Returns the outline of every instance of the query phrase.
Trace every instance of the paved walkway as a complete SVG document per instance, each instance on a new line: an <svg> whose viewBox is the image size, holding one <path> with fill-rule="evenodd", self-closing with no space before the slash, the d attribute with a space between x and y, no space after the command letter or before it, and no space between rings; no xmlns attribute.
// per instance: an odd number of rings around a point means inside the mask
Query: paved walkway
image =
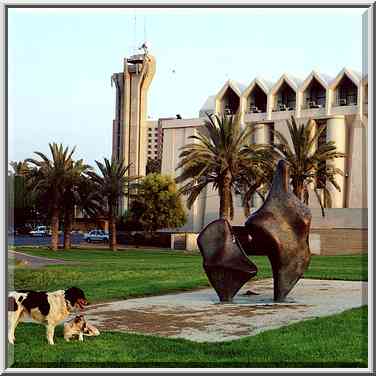
<svg viewBox="0 0 376 376"><path fill-rule="evenodd" d="M199 342L214 342L238 339L244 336L254 335L266 330L279 327L303 320L336 314L348 309L361 306L367 304L367 282L336 281L303 279L299 281L284 303L276 303L272 302L273 290L273 279L267 279L248 283L236 296L233 304L218 304L218 299L213 289L207 289L191 292L165 295L161 296L133 299L90 306L85 311L86 318L101 330L107 330L125 332L131 332L175 338L182 338ZM260 295L245 295L248 289L256 292Z"/></svg>
<svg viewBox="0 0 376 376"><path fill-rule="evenodd" d="M11 267L11 258L13 258L18 261L22 262L28 266L34 268L39 268L47 265L70 264L77 264L77 262L67 261L59 259L54 259L31 255L16 251L9 250L10 260L9 264Z"/></svg>

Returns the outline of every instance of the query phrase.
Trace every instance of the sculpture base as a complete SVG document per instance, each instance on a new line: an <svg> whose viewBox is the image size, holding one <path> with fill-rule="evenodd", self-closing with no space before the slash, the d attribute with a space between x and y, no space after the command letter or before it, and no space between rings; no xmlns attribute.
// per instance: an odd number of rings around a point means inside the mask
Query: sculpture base
<svg viewBox="0 0 376 376"><path fill-rule="evenodd" d="M261 332L283 326L303 320L332 315L353 308L367 304L367 282L320 280L301 279L283 303L274 303L273 298L273 279L265 279L251 282L246 284L233 299L233 303L220 304L216 292L211 288L194 291L151 297L140 298L88 306L85 311L86 318L101 330L128 332L174 338L182 338L198 342L217 342L238 339L243 337L255 335ZM243 295L249 289L260 295Z"/></svg>

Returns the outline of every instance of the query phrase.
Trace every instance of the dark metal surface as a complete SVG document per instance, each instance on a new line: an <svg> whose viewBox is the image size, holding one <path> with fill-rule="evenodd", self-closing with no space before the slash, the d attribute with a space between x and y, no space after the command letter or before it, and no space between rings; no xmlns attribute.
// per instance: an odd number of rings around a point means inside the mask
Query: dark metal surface
<svg viewBox="0 0 376 376"><path fill-rule="evenodd" d="M311 213L308 207L301 202L290 190L289 185L289 179L288 166L285 161L280 160L274 177L271 189L267 198L262 207L249 217L245 224L248 231L252 238L249 250L256 249L265 249L270 260L273 272L274 284L274 301L283 301L287 295L302 276L309 264L311 255L309 247L309 234L311 219Z"/></svg>
<svg viewBox="0 0 376 376"><path fill-rule="evenodd" d="M245 227L251 239L242 234L241 242L234 237L230 224L224 219L216 220L205 227L201 232L197 240L200 251L203 257L203 266L209 280L216 291L221 302L231 301L240 288L257 273L257 267L248 258L245 254L264 254L268 256L272 267L274 283L274 301L283 301L287 295L302 276L309 264L311 255L309 247L309 234L311 219L311 211L290 191L289 184L288 164L281 159L277 166L270 192L262 207L249 217L246 222Z"/></svg>
<svg viewBox="0 0 376 376"><path fill-rule="evenodd" d="M257 267L248 258L244 252L240 244L233 235L230 224L225 219L219 219L206 226L201 232L197 240L198 245L203 258L203 266L206 273L211 284L216 291L221 302L231 302L233 298L240 288L251 278L257 273Z"/></svg>

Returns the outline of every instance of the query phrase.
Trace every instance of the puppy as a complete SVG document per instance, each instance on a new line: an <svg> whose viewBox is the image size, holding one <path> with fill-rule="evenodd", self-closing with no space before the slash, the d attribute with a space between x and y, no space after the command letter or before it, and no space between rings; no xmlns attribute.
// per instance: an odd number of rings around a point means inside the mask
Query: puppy
<svg viewBox="0 0 376 376"><path fill-rule="evenodd" d="M83 335L84 334L86 336L96 336L100 335L100 331L97 328L90 324L86 322L84 329Z"/></svg>
<svg viewBox="0 0 376 376"><path fill-rule="evenodd" d="M64 324L64 338L67 342L74 336L78 336L79 341L83 341L83 335L90 336L97 336L100 334L99 330L92 325L87 323L83 315L80 315L75 317L75 318Z"/></svg>
<svg viewBox="0 0 376 376"><path fill-rule="evenodd" d="M15 330L19 322L26 318L30 318L34 321L44 324L46 327L46 334L48 343L54 345L54 333L55 327L69 316L74 310L82 310L88 303L82 290L76 287L72 287L66 290L60 290L53 292L38 292L27 290L12 292L8 294L8 339L10 343L14 344L15 338Z"/></svg>
<svg viewBox="0 0 376 376"><path fill-rule="evenodd" d="M83 335L84 329L86 325L86 322L83 316L84 315L79 315L64 324L64 338L67 342L73 337L77 335L79 340L83 342Z"/></svg>

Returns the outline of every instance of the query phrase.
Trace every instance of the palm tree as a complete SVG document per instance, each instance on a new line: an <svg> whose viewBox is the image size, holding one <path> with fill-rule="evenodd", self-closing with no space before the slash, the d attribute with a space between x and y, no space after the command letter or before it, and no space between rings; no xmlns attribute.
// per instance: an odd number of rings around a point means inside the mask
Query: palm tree
<svg viewBox="0 0 376 376"><path fill-rule="evenodd" d="M107 213L109 221L110 243L110 248L115 252L117 248L116 239L116 214L117 204L120 198L127 194L127 188L130 182L136 179L136 177L130 177L126 176L131 165L125 166L123 162L119 162L113 159L110 161L106 158L104 158L104 163L95 161L101 173L101 176L92 171L88 171L88 174L96 185L98 193L106 200L107 208Z"/></svg>
<svg viewBox="0 0 376 376"><path fill-rule="evenodd" d="M71 233L75 206L83 210L91 216L96 216L102 207L102 198L98 193L95 186L86 174L93 168L91 166L84 164L82 159L74 162L67 178L63 196L64 224L64 249L71 249Z"/></svg>
<svg viewBox="0 0 376 376"><path fill-rule="evenodd" d="M237 174L236 183L237 192L242 196L242 205L244 210L244 214L247 218L251 214L250 211L251 207L250 203L252 196L257 195L264 201L271 185L274 173L276 162L275 158L274 158L272 146L267 144L246 144L243 149L242 152L248 160L248 168L244 169Z"/></svg>
<svg viewBox="0 0 376 376"><path fill-rule="evenodd" d="M26 176L29 171L30 168L29 167L27 161L23 160L25 161L18 161L20 162L14 161L12 161L9 163L12 168L13 168L13 172L15 175Z"/></svg>
<svg viewBox="0 0 376 376"><path fill-rule="evenodd" d="M206 186L211 185L218 191L220 199L219 216L222 218L232 219L234 212L233 196L236 191L236 187L239 176L246 173L256 163L261 166L266 162L262 153L256 153L251 155L245 151L250 139L253 129L249 127L242 129L238 116L224 116L220 118L217 115L207 114L208 118L202 129L198 130L198 134L190 137L194 142L186 145L181 148L180 159L177 169L181 168L182 172L176 179L177 184L186 182L179 190L180 194L188 195L187 204L189 209Z"/></svg>
<svg viewBox="0 0 376 376"><path fill-rule="evenodd" d="M30 171L30 168L26 161L12 161L9 163L13 171L8 171L8 177L9 185L11 196L10 206L13 210L14 218L14 226L25 225L26 220L29 219L34 205L36 201L35 195L31 192L30 185L28 182L27 177Z"/></svg>
<svg viewBox="0 0 376 376"><path fill-rule="evenodd" d="M274 133L278 142L274 146L278 158L282 157L289 162L291 182L294 194L301 200L308 204L309 196L309 186L313 188L322 210L322 214L324 217L324 207L331 207L331 198L330 191L326 183L328 182L340 192L340 187L335 179L337 175L343 175L343 171L333 165L333 160L337 158L345 158L345 153L338 152L334 141L317 142L327 126L317 127L314 120L310 120L305 124L298 125L294 117L292 117L291 121L287 121L292 147L284 135L276 130ZM322 188L324 195L324 201L319 193Z"/></svg>
<svg viewBox="0 0 376 376"><path fill-rule="evenodd" d="M52 157L51 161L45 154L38 152L33 152L40 157L40 161L32 158L25 160L36 167L30 171L29 178L32 182L34 191L39 193L46 198L51 214L51 230L52 234L51 239L51 247L54 251L58 249L59 218L64 190L70 175L72 169L74 165L72 158L75 148L73 148L70 152L67 146L64 150L62 144L51 143L49 146Z"/></svg>

